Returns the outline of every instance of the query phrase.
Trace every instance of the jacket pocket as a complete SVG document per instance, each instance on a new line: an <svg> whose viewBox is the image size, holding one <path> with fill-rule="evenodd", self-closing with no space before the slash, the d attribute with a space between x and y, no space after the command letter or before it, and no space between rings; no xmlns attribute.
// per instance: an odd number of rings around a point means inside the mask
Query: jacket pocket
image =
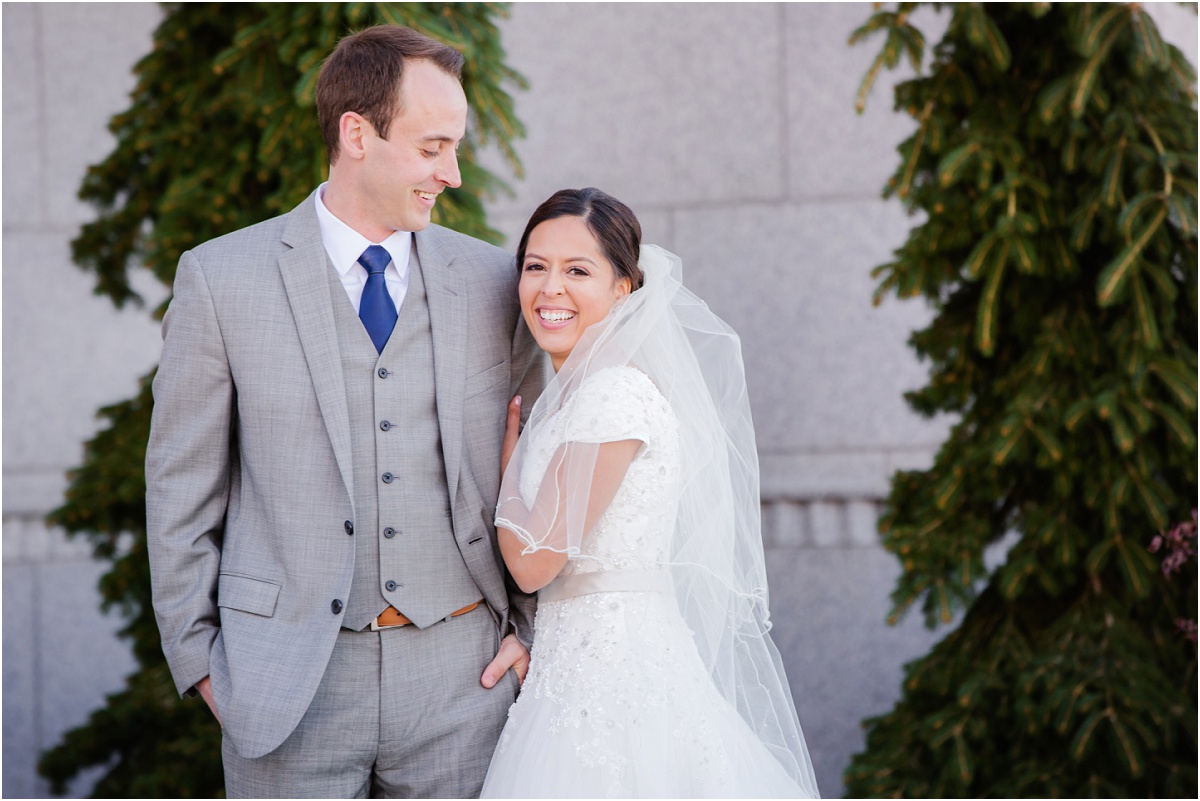
<svg viewBox="0 0 1200 801"><path fill-rule="evenodd" d="M222 573L219 576L217 599L218 607L233 609L267 617L273 616L281 585L271 582L238 574Z"/></svg>
<svg viewBox="0 0 1200 801"><path fill-rule="evenodd" d="M509 380L509 361L505 361L467 378L464 387L464 398L469 399L485 392Z"/></svg>

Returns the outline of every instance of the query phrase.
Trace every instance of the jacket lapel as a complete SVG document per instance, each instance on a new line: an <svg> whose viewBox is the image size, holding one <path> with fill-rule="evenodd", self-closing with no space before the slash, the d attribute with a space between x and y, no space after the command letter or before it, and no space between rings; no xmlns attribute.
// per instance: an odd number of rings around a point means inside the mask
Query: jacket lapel
<svg viewBox="0 0 1200 801"><path fill-rule="evenodd" d="M340 350L335 324L328 272L330 267L317 220L313 196L311 195L289 214L281 241L292 248L278 260L279 267L321 413L339 469L351 499L354 498L353 472L348 410Z"/></svg>
<svg viewBox="0 0 1200 801"><path fill-rule="evenodd" d="M413 255L418 261L426 288L432 335L436 399L448 490L451 498L455 497L460 470L463 440L463 423L464 389L469 327L467 290L464 278L455 268L453 255L446 246L445 238L440 228L431 226L413 235Z"/></svg>

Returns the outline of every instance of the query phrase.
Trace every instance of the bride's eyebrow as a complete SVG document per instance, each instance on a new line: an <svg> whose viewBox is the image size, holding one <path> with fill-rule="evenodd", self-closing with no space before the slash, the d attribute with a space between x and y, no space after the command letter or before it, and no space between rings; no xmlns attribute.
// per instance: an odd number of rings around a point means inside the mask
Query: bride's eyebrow
<svg viewBox="0 0 1200 801"><path fill-rule="evenodd" d="M572 256L565 259L568 262L583 261L595 267L596 263L587 257L583 256ZM548 261L548 259L535 253L526 251L525 260L534 259L544 261Z"/></svg>

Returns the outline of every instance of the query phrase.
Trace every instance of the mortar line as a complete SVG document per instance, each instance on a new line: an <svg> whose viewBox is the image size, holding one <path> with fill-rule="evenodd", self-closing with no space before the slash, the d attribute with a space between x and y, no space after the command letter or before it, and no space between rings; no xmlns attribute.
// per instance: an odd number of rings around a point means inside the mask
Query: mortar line
<svg viewBox="0 0 1200 801"><path fill-rule="evenodd" d="M782 182L781 197L785 203L791 199L791 172L789 86L791 77L788 54L787 24L788 8L786 4L779 4L778 8L779 68L778 72L780 92L779 104L780 114L780 126L781 178Z"/></svg>
<svg viewBox="0 0 1200 801"><path fill-rule="evenodd" d="M33 17L33 40L32 45L34 70L37 77L36 84L36 114L38 137L37 151L38 157L37 173L38 177L38 192L37 206L39 227L46 225L49 219L47 190L48 184L48 168L47 103L46 70L43 56L42 21L42 8L35 4L31 10Z"/></svg>

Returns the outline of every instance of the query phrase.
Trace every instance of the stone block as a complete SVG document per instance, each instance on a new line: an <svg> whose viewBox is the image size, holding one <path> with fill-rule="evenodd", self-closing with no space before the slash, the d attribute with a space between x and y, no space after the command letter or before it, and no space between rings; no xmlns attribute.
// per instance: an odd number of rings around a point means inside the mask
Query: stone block
<svg viewBox="0 0 1200 801"><path fill-rule="evenodd" d="M63 528L48 527L41 515L20 515L6 514L3 523L3 561L6 565L15 563L36 564L52 561L89 561L93 552L90 540L84 535L69 537Z"/></svg>
<svg viewBox="0 0 1200 801"><path fill-rule="evenodd" d="M4 633L3 712L4 746L3 797L49 797L49 783L37 775L36 766L43 752L57 743L65 731L85 721L91 711L104 703L104 695L120 688L123 679L135 666L129 650L115 638L117 620L100 614L94 584L103 567L91 562L53 565L9 562L7 552L3 569ZM66 797L86 797L103 769L91 767L68 784ZM63 575L86 577L86 587L57 583ZM54 644L59 637L70 637L69 649Z"/></svg>
<svg viewBox="0 0 1200 801"><path fill-rule="evenodd" d="M1197 51L1198 45L1197 26L1197 15L1195 9L1182 4L1168 3L1148 3L1141 6L1154 20L1164 40L1180 49L1194 67L1198 64Z"/></svg>
<svg viewBox="0 0 1200 801"><path fill-rule="evenodd" d="M153 31L161 20L162 10L158 4L63 3L41 5L40 47L45 63L42 79L45 127L39 134L44 138L46 214L58 226L77 224L94 217L92 210L75 197L88 166L106 157L116 142L106 129L111 116L129 107L129 94L136 84L132 66L151 49Z"/></svg>
<svg viewBox="0 0 1200 801"><path fill-rule="evenodd" d="M785 5L785 58L789 197L794 200L824 198L877 198L897 166L895 148L915 130L917 124L906 114L893 112L893 86L914 75L906 59L895 71L881 70L861 116L854 110L861 82L883 42L879 35L853 47L846 43L852 31L867 21L873 10L865 4L844 3ZM948 13L936 14L923 8L914 14L914 21L928 36L941 35Z"/></svg>
<svg viewBox="0 0 1200 801"><path fill-rule="evenodd" d="M844 547L847 541L844 508L844 504L830 501L815 501L807 505L812 546L818 548L829 548Z"/></svg>
<svg viewBox="0 0 1200 801"><path fill-rule="evenodd" d="M14 462L11 467L6 463L3 479L3 498L2 507L7 521L9 515L40 516L61 504L67 484L66 470L61 467L51 467L26 464L18 465ZM8 544L8 531L6 527L4 561L9 561Z"/></svg>
<svg viewBox="0 0 1200 801"><path fill-rule="evenodd" d="M788 501L764 502L762 514L762 534L765 547L802 547L809 544L808 515L805 505Z"/></svg>
<svg viewBox="0 0 1200 801"><path fill-rule="evenodd" d="M930 312L920 301L886 301L874 308L871 300L876 284L869 271L905 240L910 222L899 207L878 201L845 202L820 205L734 206L676 212L675 238L684 264L684 282L740 334L760 454L886 450L904 447L926 447L945 438L945 421L921 419L907 408L902 393L927 383L927 372L905 344L912 330L928 323Z"/></svg>
<svg viewBox="0 0 1200 801"><path fill-rule="evenodd" d="M34 590L38 623L46 634L37 641L39 666L38 697L43 716L40 727L43 734L40 747L44 749L57 744L65 731L85 722L92 710L102 705L106 695L123 687L125 678L137 668L127 644L115 636L123 622L116 613L107 615L100 613L97 583L108 564L87 560L43 563L37 567L37 584Z"/></svg>
<svg viewBox="0 0 1200 801"><path fill-rule="evenodd" d="M517 114L527 129L527 137L516 145L527 173L514 198L498 200L496 209L524 214L559 187L593 185L604 189L638 209L703 202L760 201L766 197L779 198L785 187L781 170L784 112L781 100L781 7L765 4L538 4L516 4L501 30L511 65L531 82L529 90L514 92Z"/></svg>
<svg viewBox="0 0 1200 801"><path fill-rule="evenodd" d="M8 525L6 521L5 530L3 582L3 764L2 794L4 798L33 797L44 793L34 769L39 755L39 726L37 686L37 645L40 633L37 627L34 592L35 578L33 565L8 565ZM5 9L6 24L9 11Z"/></svg>
<svg viewBox="0 0 1200 801"><path fill-rule="evenodd" d="M5 515L3 530L3 635L4 752L3 793L5 797L48 797L49 783L37 775L36 764L44 750L57 744L67 730L85 722L91 711L102 705L106 695L121 688L125 677L137 667L127 645L115 635L123 622L117 614L101 614L97 581L109 565L92 561L87 539L67 539L60 529L48 529L40 519ZM84 771L67 785L67 797L86 796L103 769L94 768ZM128 540L118 547L128 548Z"/></svg>
<svg viewBox="0 0 1200 801"><path fill-rule="evenodd" d="M4 229L34 225L42 220L44 155L42 149L42 133L44 129L44 109L41 89L43 76L38 30L42 11L40 7L31 3L6 3L3 8L3 181Z"/></svg>
<svg viewBox="0 0 1200 801"><path fill-rule="evenodd" d="M3 519L3 562L6 566L12 564L35 564L48 560L51 548L51 543L45 531L45 525L31 516L6 513Z"/></svg>
<svg viewBox="0 0 1200 801"><path fill-rule="evenodd" d="M881 452L782 453L768 452L760 453L761 493L764 499L788 498L806 500L821 498L879 498L885 494L887 487L886 454Z"/></svg>
<svg viewBox="0 0 1200 801"><path fill-rule="evenodd" d="M159 295L147 297L147 309L130 306L118 312L108 299L93 295L93 277L71 264L67 239L60 233L5 233L3 273L3 388L5 399L3 458L5 477L26 472L53 473L75 465L81 456L81 443L97 431L96 409L136 394L136 379L153 368L161 351L160 325L150 317L150 311L165 295L167 289L152 283Z"/></svg>
<svg viewBox="0 0 1200 801"><path fill-rule="evenodd" d="M845 509L847 530L850 544L857 547L880 547L880 535L878 529L878 520L881 512L880 504L866 500L854 500L847 503Z"/></svg>
<svg viewBox="0 0 1200 801"><path fill-rule="evenodd" d="M861 720L888 712L900 695L903 664L927 652L949 627L930 632L922 627L920 615L910 615L893 628L884 623L890 608L889 596L898 575L898 562L880 548L773 548L768 551L767 565L773 624L772 635L782 657L823 798L843 796L842 775L853 754L861 751L865 743Z"/></svg>

